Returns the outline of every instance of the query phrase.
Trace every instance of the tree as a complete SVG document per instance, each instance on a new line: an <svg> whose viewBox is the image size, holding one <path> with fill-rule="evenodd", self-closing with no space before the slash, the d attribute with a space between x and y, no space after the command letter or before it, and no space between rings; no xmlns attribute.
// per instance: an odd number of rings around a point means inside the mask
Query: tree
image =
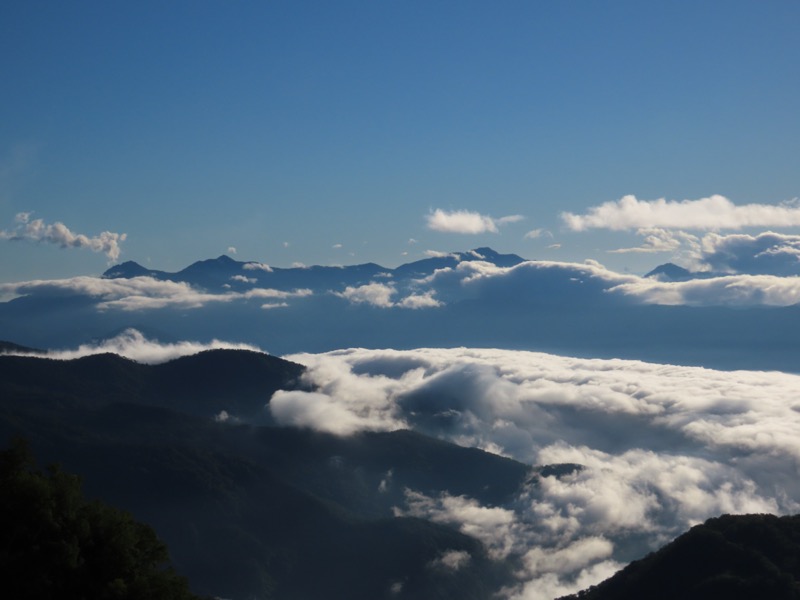
<svg viewBox="0 0 800 600"><path fill-rule="evenodd" d="M185 579L177 574L169 564L167 549L150 527L134 520L130 514L96 501L88 501L83 497L80 478L51 465L46 471L39 471L27 443L16 439L8 449L0 452L0 580L4 597L17 599L104 600L164 599L175 600L195 600Z"/></svg>

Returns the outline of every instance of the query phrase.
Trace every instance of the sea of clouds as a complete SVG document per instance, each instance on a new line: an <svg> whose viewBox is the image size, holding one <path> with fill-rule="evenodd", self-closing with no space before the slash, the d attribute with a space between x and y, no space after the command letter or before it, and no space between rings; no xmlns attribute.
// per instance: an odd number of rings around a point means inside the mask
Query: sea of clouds
<svg viewBox="0 0 800 600"><path fill-rule="evenodd" d="M415 490L406 490L406 503L395 511L451 525L483 541L494 556L502 557L514 553L523 558L519 585L504 591L510 599L548 599L585 588L606 578L627 562L658 548L693 525L723 513L793 513L800 508L800 377L784 373L743 371L731 372L621 360L591 360L520 351L454 348L400 351L351 349L319 354L298 354L287 357L308 367L306 378L316 392L278 391L268 406L279 423L346 435L359 431L410 428L466 446L474 446L534 465L571 463L583 466L567 475L534 477L510 505L482 507L475 499L457 496L428 497Z"/></svg>
<svg viewBox="0 0 800 600"><path fill-rule="evenodd" d="M346 436L359 432L411 429L452 442L508 456L535 467L556 464L581 466L542 473L532 468L532 476L511 501L501 506L485 506L472 497L447 495L430 496L409 488L394 512L449 525L482 541L492 556L519 558L518 584L502 592L511 600L547 600L589 587L709 517L727 513L797 513L800 506L800 376L780 372L726 371L625 360L581 359L537 352L462 348L424 348L411 351L348 349L319 354L293 354L284 358L306 365L305 380L315 391L277 391L266 406L278 423ZM102 352L114 352L140 362L157 363L212 348L258 348L225 342L160 344L131 329L114 338L74 350L46 353L49 358L69 359ZM447 557L453 570L469 564L470 556Z"/></svg>

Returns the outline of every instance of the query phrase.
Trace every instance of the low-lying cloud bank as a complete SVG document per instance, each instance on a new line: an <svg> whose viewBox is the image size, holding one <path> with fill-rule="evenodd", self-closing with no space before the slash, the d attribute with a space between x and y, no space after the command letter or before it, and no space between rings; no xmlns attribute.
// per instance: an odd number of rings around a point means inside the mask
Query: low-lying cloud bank
<svg viewBox="0 0 800 600"><path fill-rule="evenodd" d="M57 280L38 280L0 284L0 298L7 300L21 296L80 296L90 299L98 309L130 312L173 308L195 309L213 305L261 301L264 308L286 307L294 299L316 296L337 297L354 305L371 306L383 309L434 309L465 300L484 302L487 310L502 310L509 306L522 304L530 308L541 305L594 307L598 304L627 304L749 307L758 306L790 306L800 302L800 271L800 237L766 233L757 236L708 234L703 240L696 240L695 265L714 272L686 281L666 281L615 272L592 260L579 263L548 261L527 261L506 268L483 260L463 260L451 266L437 269L425 277L387 280L383 272L367 283L340 287L320 285L315 289L254 287L244 290L234 290L227 284L221 289L203 289L188 283L143 276L110 279L84 276ZM237 274L230 281L254 285L255 279ZM651 245L655 246L663 239L654 237Z"/></svg>
<svg viewBox="0 0 800 600"><path fill-rule="evenodd" d="M97 300L97 307L101 310L114 309L126 311L150 310L173 307L190 309L199 308L211 304L247 300L281 300L311 296L313 291L306 289L280 290L263 288L254 288L244 292L229 291L222 293L204 291L183 282L156 279L148 276L111 279L83 276L59 280L38 280L0 285L0 296L11 297L29 295L53 295L64 294L90 297Z"/></svg>
<svg viewBox="0 0 800 600"><path fill-rule="evenodd" d="M61 360L70 360L98 354L113 353L141 363L152 364L163 363L178 358L199 353L207 350L222 349L246 350L262 352L259 348L248 344L233 343L217 340L206 343L187 341L172 343L161 343L156 340L148 339L136 329L129 329L114 337L94 344L80 345L77 349L55 350L44 352L23 352L15 351L5 352L6 355L31 356Z"/></svg>
<svg viewBox="0 0 800 600"><path fill-rule="evenodd" d="M504 298L508 301L547 301L572 305L584 303L592 306L599 300L609 303L629 301L640 304L706 306L790 306L800 302L800 277L784 277L776 275L728 275L678 282L665 281L614 272L592 260L582 264L550 261L530 261L506 268L483 262L460 262L457 267L437 270L433 275L418 282L419 286L429 286L436 291L438 297L450 301L468 298Z"/></svg>
<svg viewBox="0 0 800 600"><path fill-rule="evenodd" d="M617 201L609 201L591 208L583 215L566 212L560 216L568 228L574 231L584 231L590 229L607 229L616 231L633 230L648 228L717 230L726 229L738 230L747 227L788 227L800 225L800 207L796 202L779 204L750 204L738 206L724 196L716 195L701 199L676 201L662 198L655 200L640 200L630 194Z"/></svg>
<svg viewBox="0 0 800 600"><path fill-rule="evenodd" d="M362 430L390 430L407 427L458 443L501 453L533 465L571 463L583 466L563 474L535 477L510 506L482 507L473 498L445 496L430 498L410 489L397 513L423 517L453 526L482 540L494 556L520 555L524 565L519 586L505 591L511 599L550 598L582 589L610 575L624 563L655 549L692 525L717 514L755 512L788 513L800 510L800 404L800 376L771 372L730 372L619 360L588 360L530 352L462 348L401 351L353 349L316 355L300 354L287 357L308 367L307 380L318 388L314 393L277 392L269 405L277 422L345 435Z"/></svg>

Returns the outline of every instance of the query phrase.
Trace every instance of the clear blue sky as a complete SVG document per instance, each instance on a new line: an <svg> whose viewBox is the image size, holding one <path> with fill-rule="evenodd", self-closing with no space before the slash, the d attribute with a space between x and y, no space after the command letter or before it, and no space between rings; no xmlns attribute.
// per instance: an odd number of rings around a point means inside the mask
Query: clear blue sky
<svg viewBox="0 0 800 600"><path fill-rule="evenodd" d="M738 204L774 204L800 196L800 3L793 1L577 1L431 2L427 1L117 2L11 1L0 6L0 231L13 232L20 211L91 237L107 231L127 234L120 258L169 270L237 248L236 258L278 265L377 262L390 267L420 257L425 250L463 250L482 245L528 257L578 261L591 257L618 269L644 270L670 258L663 254L609 254L606 250L640 243L634 233L566 231L560 212L580 212L631 193L640 199L697 199L720 193ZM0 240L0 281L99 273L108 265L103 253L27 241ZM498 233L467 235L430 230L425 220L434 209L471 211L497 218L522 214L526 219L498 226ZM523 236L534 228L551 232L532 240Z"/></svg>

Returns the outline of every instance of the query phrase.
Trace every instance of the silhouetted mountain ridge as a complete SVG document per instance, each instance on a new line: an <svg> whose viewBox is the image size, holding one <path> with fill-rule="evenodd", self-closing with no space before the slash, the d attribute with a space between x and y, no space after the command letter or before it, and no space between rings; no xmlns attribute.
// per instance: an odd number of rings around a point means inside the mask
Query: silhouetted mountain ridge
<svg viewBox="0 0 800 600"><path fill-rule="evenodd" d="M286 268L265 266L254 261L237 261L226 255L222 255L216 258L198 261L175 273L147 269L131 260L114 266L103 272L103 277L108 279L148 276L158 279L187 283L209 289L219 289L226 286L231 289L246 289L256 283L260 286L280 289L307 288L316 291L322 291L366 284L376 278L384 279L390 277L395 281L428 276L438 269L456 266L459 262L480 260L490 262L501 267L510 267L525 261L515 254L500 254L486 246L465 252L457 252L439 257L428 258L405 264L393 269L383 267L375 263L368 263L346 266L316 266Z"/></svg>
<svg viewBox="0 0 800 600"><path fill-rule="evenodd" d="M577 594L565 597L560 600L638 600L644 598L651 600L737 600L797 600L800 596L800 515L779 517L761 514L757 515L725 515L707 520L704 524L696 526L656 552L630 564L605 582Z"/></svg>
<svg viewBox="0 0 800 600"><path fill-rule="evenodd" d="M232 416L259 421L267 418L264 407L275 390L295 388L304 368L300 365L262 353L244 350L209 350L156 365L141 364L112 353L96 354L72 360L60 360L19 356L5 356L0 362L0 377L7 388L19 390L30 398L49 396L104 403L123 401L130 402L146 400L147 404L165 407L201 416L212 417L224 410Z"/></svg>
<svg viewBox="0 0 800 600"><path fill-rule="evenodd" d="M221 350L196 354L157 365L142 364L108 353L68 361L0 355L0 444L19 434L28 439L43 462L57 461L84 478L86 494L131 512L135 517L152 525L169 546L176 569L187 576L195 592L229 598L399 598L457 598L487 600L501 587L513 581L513 562L491 560L480 542L452 528L416 518L394 516L393 506L403 506L406 488L432 494L464 494L490 504L506 501L530 476L529 466L475 449L464 448L409 432L378 432L342 437L299 429L257 426L212 418L219 409L239 400L242 414L265 406L274 388L297 386L302 366L256 352ZM446 552L469 553L469 568L456 571L431 566Z"/></svg>

